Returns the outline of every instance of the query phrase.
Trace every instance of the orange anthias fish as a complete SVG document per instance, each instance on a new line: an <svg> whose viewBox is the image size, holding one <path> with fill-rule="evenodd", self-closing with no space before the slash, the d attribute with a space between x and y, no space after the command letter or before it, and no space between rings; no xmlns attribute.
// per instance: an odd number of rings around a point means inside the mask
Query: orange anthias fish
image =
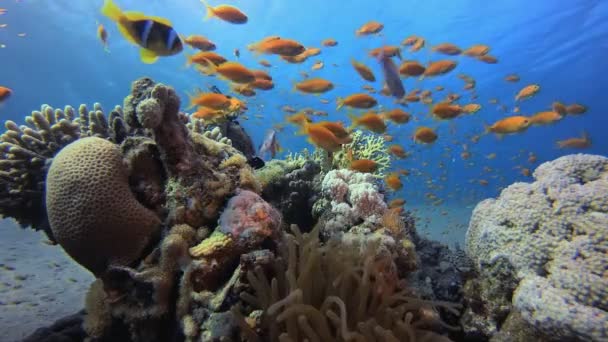
<svg viewBox="0 0 608 342"><path fill-rule="evenodd" d="M370 82L374 82L376 80L374 75L370 68L363 64L353 59L351 59L351 63L352 65L360 76L365 80Z"/></svg>
<svg viewBox="0 0 608 342"><path fill-rule="evenodd" d="M395 123L400 124L404 124L409 122L411 118L411 115L401 109L397 108L389 111L384 112L383 115L385 118L390 120Z"/></svg>
<svg viewBox="0 0 608 342"><path fill-rule="evenodd" d="M403 76L411 76L413 77L423 75L426 69L423 65L416 61L404 61L401 65L399 69L399 73Z"/></svg>
<svg viewBox="0 0 608 342"><path fill-rule="evenodd" d="M393 155L398 158L402 159L407 157L408 155L402 146L395 144L390 146L389 145L388 152L392 155Z"/></svg>
<svg viewBox="0 0 608 342"><path fill-rule="evenodd" d="M459 47L453 44L449 43L443 43L433 47L432 50L433 51L448 55L459 55L462 51Z"/></svg>
<svg viewBox="0 0 608 342"><path fill-rule="evenodd" d="M248 47L251 51L258 53L269 54L274 54L282 56L293 57L302 54L306 50L304 46L295 40L289 39L274 36L272 37L268 37L261 41L257 43L253 44ZM306 54L303 56L308 57L308 55Z"/></svg>
<svg viewBox="0 0 608 342"><path fill-rule="evenodd" d="M481 109L481 104L471 103L463 106L462 107L462 111L465 113L469 114L473 114L477 112Z"/></svg>
<svg viewBox="0 0 608 342"><path fill-rule="evenodd" d="M397 57L402 60L401 52L401 48L398 46L384 46L378 48L372 49L369 53L370 56L374 57L378 57L382 54L387 57Z"/></svg>
<svg viewBox="0 0 608 342"><path fill-rule="evenodd" d="M216 17L230 23L237 24L242 24L247 23L248 19L247 16L236 7L228 5L220 5L213 7L208 4L205 0L201 0L207 9L207 14L205 19Z"/></svg>
<svg viewBox="0 0 608 342"><path fill-rule="evenodd" d="M572 104L568 106L567 105L566 110L567 114L573 115L582 114L586 112L587 111L587 107L583 105L579 104Z"/></svg>
<svg viewBox="0 0 608 342"><path fill-rule="evenodd" d="M442 75L447 73L453 70L457 66L457 62L450 60L442 60L438 61L432 62L427 66L423 75L427 77L434 76Z"/></svg>
<svg viewBox="0 0 608 342"><path fill-rule="evenodd" d="M317 123L316 124L324 127L330 130L337 138L342 139L344 143L350 143L352 140L349 133L346 128L345 128L341 122L323 121L321 121Z"/></svg>
<svg viewBox="0 0 608 342"><path fill-rule="evenodd" d="M337 99L337 110L345 106L362 109L368 109L373 107L377 105L376 99L371 96L367 94L362 93L358 93L349 96L344 99L340 98Z"/></svg>
<svg viewBox="0 0 608 342"><path fill-rule="evenodd" d="M192 114L192 117L197 119L201 119L207 121L215 121L221 118L226 114L222 111L214 110L214 109L206 107L198 107L196 112Z"/></svg>
<svg viewBox="0 0 608 342"><path fill-rule="evenodd" d="M383 28L384 26L383 24L376 21L369 21L363 25L358 29L355 32L357 36L376 34L380 32Z"/></svg>
<svg viewBox="0 0 608 342"><path fill-rule="evenodd" d="M240 63L231 61L223 63L218 66L216 66L211 62L203 68L211 69L211 73L217 73L226 79L232 82L237 83L252 83L255 79L255 75L247 68Z"/></svg>
<svg viewBox="0 0 608 342"><path fill-rule="evenodd" d="M429 144L434 142L437 140L438 136L432 128L426 127L422 126L422 127L417 128L415 132L414 133L413 138L415 142Z"/></svg>
<svg viewBox="0 0 608 342"><path fill-rule="evenodd" d="M496 122L492 125L485 128L487 131L499 134L510 134L522 132L526 130L531 124L530 118L523 116L511 116Z"/></svg>
<svg viewBox="0 0 608 342"><path fill-rule="evenodd" d="M484 62L488 64L494 64L498 63L498 59L496 57L489 55L484 55L476 57L479 60Z"/></svg>
<svg viewBox="0 0 608 342"><path fill-rule="evenodd" d="M395 191L400 190L403 186L403 185L399 177L399 174L395 172L392 172L385 177L385 182L388 187L392 190Z"/></svg>
<svg viewBox="0 0 608 342"><path fill-rule="evenodd" d="M443 120L455 118L460 115L463 111L461 106L447 103L439 103L434 105L432 109L432 113L435 117Z"/></svg>
<svg viewBox="0 0 608 342"><path fill-rule="evenodd" d="M327 80L320 78L310 78L295 84L295 88L299 91L304 93L315 94L319 94L324 93L333 89L334 88L333 83Z"/></svg>
<svg viewBox="0 0 608 342"><path fill-rule="evenodd" d="M192 108L196 106L200 106L207 107L212 109L217 110L227 109L231 103L230 98L222 94L216 93L203 93L201 92L195 95L188 95L190 100L190 105L187 109Z"/></svg>
<svg viewBox="0 0 608 342"><path fill-rule="evenodd" d="M336 137L334 133L326 127L322 125L315 124L309 123L305 123L303 127L302 133L308 135L308 141L314 145L325 150L329 152L337 152L342 148L342 144L346 143L347 140Z"/></svg>
<svg viewBox="0 0 608 342"><path fill-rule="evenodd" d="M556 112L552 111L542 111L544 112L539 112L534 115L530 117L531 124L536 125L545 125L554 123L562 119L562 115Z"/></svg>
<svg viewBox="0 0 608 342"><path fill-rule="evenodd" d="M505 77L505 81L510 82L517 82L521 79L520 78L518 75L514 74L511 74L506 76Z"/></svg>
<svg viewBox="0 0 608 342"><path fill-rule="evenodd" d="M286 119L287 122L290 123L300 126L304 126L304 125L312 122L312 120L305 111L301 111L289 116L287 116Z"/></svg>
<svg viewBox="0 0 608 342"><path fill-rule="evenodd" d="M490 48L489 46L480 44L478 45L474 45L463 51L463 54L467 56L473 57L477 57L485 55L489 52Z"/></svg>
<svg viewBox="0 0 608 342"><path fill-rule="evenodd" d="M102 24L98 24L97 31L97 36L100 41L101 41L104 48L104 51L109 52L108 45L108 34L105 28Z"/></svg>
<svg viewBox="0 0 608 342"><path fill-rule="evenodd" d="M583 133L582 137L578 137L557 141L557 147L561 149L566 148L584 149L585 148L591 147L592 143L591 139L590 138L586 132L583 132Z"/></svg>
<svg viewBox="0 0 608 342"><path fill-rule="evenodd" d="M372 173L376 171L379 165L376 161L369 159L360 159L354 160L353 153L352 149L349 149L346 157L350 164L349 167L352 170L365 173Z"/></svg>
<svg viewBox="0 0 608 342"><path fill-rule="evenodd" d="M324 40L323 40L321 44L326 47L333 47L338 45L338 43L335 39L329 38Z"/></svg>
<svg viewBox="0 0 608 342"><path fill-rule="evenodd" d="M537 84L530 84L532 85L528 85L521 89L515 97L516 101L529 98L535 95L539 92L540 88L541 87Z"/></svg>
<svg viewBox="0 0 608 342"><path fill-rule="evenodd" d="M256 95L256 93L251 84L234 84L236 85L232 85L231 89L237 93L244 96L248 97L252 97Z"/></svg>
<svg viewBox="0 0 608 342"><path fill-rule="evenodd" d="M402 206L407 203L406 202L405 199L401 198L395 198L388 203L389 208L397 208Z"/></svg>
<svg viewBox="0 0 608 342"><path fill-rule="evenodd" d="M214 52L210 51L202 51L187 57L187 61L186 65L195 64L203 66L207 66L210 64L217 66L226 62L227 62L227 59L220 55Z"/></svg>
<svg viewBox="0 0 608 342"><path fill-rule="evenodd" d="M8 99L12 94L12 90L9 88L2 86L0 86L0 103L1 103Z"/></svg>
<svg viewBox="0 0 608 342"><path fill-rule="evenodd" d="M552 103L552 110L563 116L567 114L567 107L562 103L558 101L556 101Z"/></svg>
<svg viewBox="0 0 608 342"><path fill-rule="evenodd" d="M256 79L263 79L271 81L273 80L272 78L266 71L262 70L251 70L251 71L254 75Z"/></svg>
<svg viewBox="0 0 608 342"><path fill-rule="evenodd" d="M417 37L415 42L414 43L411 47L409 51L412 52L416 52L422 49L425 45L425 39L420 37Z"/></svg>
<svg viewBox="0 0 608 342"><path fill-rule="evenodd" d="M264 90L270 90L274 88L274 84L272 80L270 80L262 78L257 78L252 82L248 84L248 85L252 87L252 88Z"/></svg>
<svg viewBox="0 0 608 342"><path fill-rule="evenodd" d="M203 51L211 51L216 49L216 45L208 39L206 37L199 35L191 35L183 39L184 43L192 47L193 48Z"/></svg>
<svg viewBox="0 0 608 342"><path fill-rule="evenodd" d="M350 116L353 121L351 128L362 126L366 127L369 130L375 133L384 133L387 127L382 115L380 115L374 112L368 112L359 117Z"/></svg>

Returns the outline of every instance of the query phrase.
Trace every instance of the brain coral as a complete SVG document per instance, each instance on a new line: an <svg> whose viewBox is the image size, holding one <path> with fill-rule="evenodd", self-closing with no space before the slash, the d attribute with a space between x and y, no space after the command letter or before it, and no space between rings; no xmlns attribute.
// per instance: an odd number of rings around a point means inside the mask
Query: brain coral
<svg viewBox="0 0 608 342"><path fill-rule="evenodd" d="M130 190L119 147L111 142L100 138L88 137L72 143L61 150L54 159L47 175L46 188L46 199L47 211L52 231L58 242L72 258L98 276L110 265L126 265L138 259L154 234L160 228L160 219L152 212L138 202Z"/></svg>
<svg viewBox="0 0 608 342"><path fill-rule="evenodd" d="M505 189L497 199L488 199L480 202L474 210L466 238L466 252L475 262L486 288L492 283L513 284L502 288L506 298L512 298L512 306L518 310L525 321L547 335L560 340L608 340L608 157L578 154L563 157L539 166L534 173L536 181L532 183L515 183Z"/></svg>

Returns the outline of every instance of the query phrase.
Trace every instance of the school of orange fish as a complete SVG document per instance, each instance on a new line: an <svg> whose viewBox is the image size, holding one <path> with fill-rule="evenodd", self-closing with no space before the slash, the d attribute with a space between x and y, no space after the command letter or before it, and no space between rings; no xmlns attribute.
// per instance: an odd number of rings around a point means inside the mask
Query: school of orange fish
<svg viewBox="0 0 608 342"><path fill-rule="evenodd" d="M354 73L365 83L361 92L335 99L336 111L348 109L349 125L342 121L316 120L329 115L328 111L309 108L297 109L285 104L281 109L285 114L285 121L273 127L280 132L288 125L296 125L299 135L305 135L311 144L331 154L341 150L343 145L352 141L351 133L356 128L382 135L387 142L389 154L398 159L408 158L411 154L402 144L388 143L399 138L387 134L388 125L414 125L423 117L408 112L408 104L420 103L428 107L428 115L436 120L436 125L467 115L474 115L482 109L476 90L476 79L458 70L457 55L475 59L482 63L495 64L499 62L497 57L492 55L490 46L482 44L462 48L452 43L443 43L428 47L424 37L413 35L406 38L398 45L384 45L368 51L369 57L394 59L401 62L397 72L407 87L416 86L403 96L395 99L386 83L378 89L371 85L379 80L369 66L353 58L349 59ZM279 56L275 63L302 64L312 57L321 55L324 49L336 49L339 42L332 38L320 39L318 47L305 47L296 40L274 35L269 36L246 47L264 69L253 69L216 52L216 43L202 35L191 35L180 39L195 51L187 55L187 64L206 76L215 76L229 83L232 93L228 95L198 90L189 96L189 109L194 109L193 117L213 124L237 116L246 119L247 103L238 97L254 97L258 91L271 91L274 87L273 79L268 70L272 67L271 56ZM518 104L537 95L542 88L539 84L522 84L514 95L515 106L509 108L497 99L490 99L489 103L513 114L484 127L483 133L469 137L470 143L461 144L460 158L467 161L472 155L469 145L477 143L484 134L508 135L522 133L532 126L551 125L568 116L576 116L587 112L586 106L578 103L566 104L556 101L533 115L521 115ZM329 93L337 86L330 80L309 75L325 67L325 61L315 59L310 68L310 72L301 72L302 79L293 86L297 92L319 96L320 105L331 104ZM246 24L249 17L236 7L229 5L211 6L202 0L209 16L232 24ZM464 83L462 93L449 93L443 97L444 86L436 86L431 89L424 89L424 79L445 77L455 73ZM411 139L416 143L429 145L441 138L434 127L420 126L415 128ZM401 177L421 175L420 171L403 169L390 172L385 177L386 188L396 191L402 188ZM384 25L377 21L368 21L352 33L363 40L382 35ZM575 137L555 142L558 148L584 149L591 146L591 139L584 133L581 137ZM362 172L374 172L378 166L374 160L353 159L351 151L346 151L350 158L350 168ZM425 197L437 206L443 201L431 191L438 188L437 181L444 180L442 175L439 180L427 180L428 192ZM98 24L97 36L108 52L108 33L102 24ZM425 50L431 54L432 61L424 63L413 59L417 53ZM0 102L8 100L12 92L10 88L0 86ZM521 77L515 73L504 76L504 82L519 83ZM379 105L378 96L392 98L390 108ZM390 207L400 207L406 202L398 197L390 203ZM518 165L519 172L526 177L532 173L528 167ZM534 152L526 152L529 165L536 163ZM453 148L447 146L445 150L447 158L454 158ZM488 179L470 180L484 186L490 184ZM242 49L235 48L234 59L240 58ZM158 22L169 23L165 18L148 17ZM494 159L497 155L492 153L484 157ZM487 165L483 171L488 173L492 171ZM405 60L402 55L407 52L410 57ZM7 11L0 9L0 16ZM142 46L148 43L134 42Z"/></svg>

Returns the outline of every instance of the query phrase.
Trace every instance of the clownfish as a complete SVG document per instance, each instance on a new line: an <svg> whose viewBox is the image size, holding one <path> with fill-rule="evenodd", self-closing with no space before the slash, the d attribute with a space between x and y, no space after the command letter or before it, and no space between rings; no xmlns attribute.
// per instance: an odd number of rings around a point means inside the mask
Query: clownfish
<svg viewBox="0 0 608 342"><path fill-rule="evenodd" d="M101 12L117 24L120 32L128 41L141 47L140 54L141 60L145 63L150 64L156 62L159 56L169 56L177 54L182 51L183 47L180 37L173 28L169 20L160 17L148 16L140 12L134 12L132 11L124 12L111 0L105 0Z"/></svg>

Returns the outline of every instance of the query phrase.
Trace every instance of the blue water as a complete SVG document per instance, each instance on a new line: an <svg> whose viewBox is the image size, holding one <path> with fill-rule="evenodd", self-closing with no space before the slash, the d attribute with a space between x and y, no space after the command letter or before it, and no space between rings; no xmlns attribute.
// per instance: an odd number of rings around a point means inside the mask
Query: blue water
<svg viewBox="0 0 608 342"><path fill-rule="evenodd" d="M469 208L481 199L497 195L501 188L515 181L526 180L514 167L521 166L533 169L537 164L526 163L528 153L533 152L541 163L572 151L555 149L555 141L580 135L585 129L593 140L593 146L583 152L608 155L606 91L608 87L608 0L501 1L457 0L327 1L323 0L291 1L280 0L230 1L249 16L247 25L234 25L215 19L204 21L205 7L197 0L163 1L116 0L121 8L165 17L172 21L175 29L183 35L202 34L218 44L217 52L232 60L235 47L241 50L240 62L249 67L259 69L258 59L267 59L274 65L269 70L275 81L275 89L248 99L250 120L243 122L256 143L260 142L266 129L283 120L284 114L279 108L284 105L300 108L309 107L330 112L329 119L348 121L345 110L335 111L335 98L360 91L365 82L356 75L349 62L352 57L367 64L380 76L378 64L367 55L368 50L386 44L398 45L405 37L414 34L425 38L428 46L449 41L463 48L479 43L489 44L500 63L491 65L463 56L456 56L459 66L448 75L419 82L411 78L404 82L407 91L416 88L431 89L440 84L447 89L433 97L437 100L454 91L463 95L462 104L469 102L457 73L465 73L476 78L481 112L448 122L438 122L428 118L428 108L421 104L411 104L407 110L421 120L401 126L390 125L389 133L407 149L414 152L412 158L394 163L395 168L418 169L421 174L404 180L405 188L398 194L417 206L426 205L425 194L430 192L445 200L445 207ZM0 50L0 84L12 88L15 94L0 108L1 118L23 123L23 117L44 103L59 107L99 102L107 109L121 103L129 91L130 82L144 75L173 86L183 95L197 87L218 86L224 91L229 91L226 83L185 68L185 55L163 58L154 65L140 63L138 49L121 37L115 25L99 13L102 1L26 1L2 0L0 6L9 10L0 19L8 27L0 29L0 43L7 46ZM498 139L491 135L483 136L477 145L467 141L471 135L483 133L483 123L491 123L508 115L489 103L489 99L496 98L512 109L516 92L528 83L539 83L542 89L537 96L521 103L521 112L527 115L550 108L551 102L580 103L590 108L583 116L570 116L553 126L533 127L523 134ZM321 40L332 37L340 43L337 47L323 49L322 54L300 64L287 64L272 56L255 56L245 49L247 45L270 35L296 39L308 47L321 47ZM319 97L292 92L293 83L301 79L300 70L335 82L336 89ZM412 145L412 131L421 123L438 129L439 139L433 146ZM288 150L296 151L309 146L303 137L293 135L293 128L279 134L280 143ZM368 20L378 20L385 25L382 36L356 37L354 31ZM427 49L414 54L404 51L404 58L425 62L450 57L433 54ZM96 38L96 21L103 23L109 32L109 55ZM512 72L521 76L520 83L507 83L502 79ZM467 161L459 157L465 142L473 156ZM377 95L379 102L389 109L395 106L390 99ZM325 62L324 70L310 71L312 63L319 60ZM480 179L488 180L490 185L483 187L476 182ZM496 152L497 158L490 161L483 156ZM431 215L438 214L439 208L429 207ZM320 98L333 100L330 104L319 103ZM263 119L255 119L253 114L263 114ZM492 172L483 171L487 165Z"/></svg>

